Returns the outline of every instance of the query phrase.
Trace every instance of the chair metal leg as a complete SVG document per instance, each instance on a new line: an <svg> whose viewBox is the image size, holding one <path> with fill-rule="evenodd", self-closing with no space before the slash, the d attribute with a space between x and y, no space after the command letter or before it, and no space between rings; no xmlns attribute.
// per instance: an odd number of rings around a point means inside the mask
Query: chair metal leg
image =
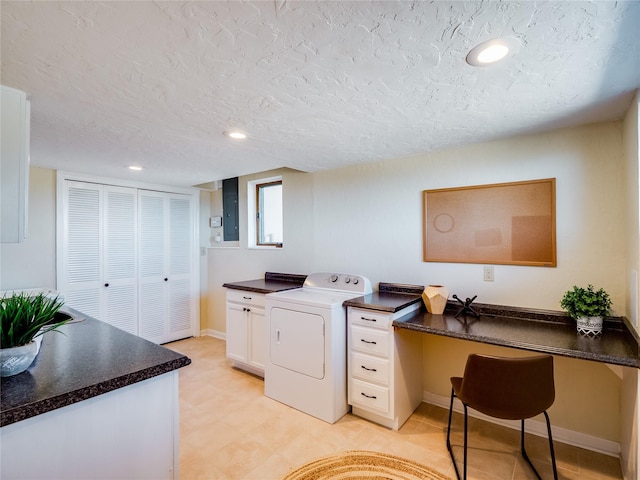
<svg viewBox="0 0 640 480"><path fill-rule="evenodd" d="M523 457L528 463L538 479L542 480L540 475L529 458L526 452L525 445L525 426L524 428L525 421L523 418L521 421L521 453ZM553 470L554 476L554 480L558 480L556 464L550 423L548 415L546 411L542 412L544 413L547 425L548 434L550 449Z"/></svg>
<svg viewBox="0 0 640 480"><path fill-rule="evenodd" d="M450 455L456 474L458 480L461 480L460 474L456 462L451 445L450 440L451 424L452 420L453 406L453 402L455 397L455 393L452 388L449 413L447 433L447 437L446 442L448 451ZM465 428L464 435L465 451L464 476L464 480L466 480L466 440L467 424L466 405L463 404L465 411Z"/></svg>
<svg viewBox="0 0 640 480"><path fill-rule="evenodd" d="M551 457L554 476L554 480L558 480L558 476L557 471L555 455L552 436L550 420L548 415L546 411L543 411L546 420L550 450Z"/></svg>

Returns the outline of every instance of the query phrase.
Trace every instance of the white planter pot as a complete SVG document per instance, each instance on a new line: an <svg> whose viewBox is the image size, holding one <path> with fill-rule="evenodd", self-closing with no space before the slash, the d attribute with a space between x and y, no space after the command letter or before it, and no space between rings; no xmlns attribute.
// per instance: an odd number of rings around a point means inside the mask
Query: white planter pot
<svg viewBox="0 0 640 480"><path fill-rule="evenodd" d="M6 377L16 375L26 370L33 362L39 350L37 343L33 341L27 345L9 348L0 349L0 377Z"/></svg>
<svg viewBox="0 0 640 480"><path fill-rule="evenodd" d="M595 337L601 335L603 326L603 317L581 317L576 320L577 330L579 334Z"/></svg>

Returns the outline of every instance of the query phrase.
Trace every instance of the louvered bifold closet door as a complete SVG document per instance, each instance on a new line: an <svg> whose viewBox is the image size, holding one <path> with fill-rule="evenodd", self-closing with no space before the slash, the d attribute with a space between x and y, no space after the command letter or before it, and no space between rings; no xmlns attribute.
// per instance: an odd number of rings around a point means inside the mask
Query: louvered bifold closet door
<svg viewBox="0 0 640 480"><path fill-rule="evenodd" d="M170 276L169 287L169 324L168 341L180 339L193 334L193 328L192 324L194 296L192 290L192 243L192 218L191 197L184 195L171 195L169 199L169 267Z"/></svg>
<svg viewBox="0 0 640 480"><path fill-rule="evenodd" d="M103 190L101 185L67 181L63 193L63 259L62 263L63 272L59 272L60 279L58 288L64 296L65 304L85 314L98 319L104 319L104 313L102 305L102 296L103 284L102 280L103 220Z"/></svg>
<svg viewBox="0 0 640 480"><path fill-rule="evenodd" d="M166 293L168 289L168 273L166 264L168 239L167 234L168 214L166 194L159 192L139 190L138 195L139 217L139 246L138 250L139 266L139 335L144 338L157 343L164 343L166 336Z"/></svg>
<svg viewBox="0 0 640 480"><path fill-rule="evenodd" d="M104 266L105 304L106 318L109 323L130 333L138 335L137 308L137 274L136 255L137 233L137 193L135 189L121 187L105 186L104 197L105 201Z"/></svg>

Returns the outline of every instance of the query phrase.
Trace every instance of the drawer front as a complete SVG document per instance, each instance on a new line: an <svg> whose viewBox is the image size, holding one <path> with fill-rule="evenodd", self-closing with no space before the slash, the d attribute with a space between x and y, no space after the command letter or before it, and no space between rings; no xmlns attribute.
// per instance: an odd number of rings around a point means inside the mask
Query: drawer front
<svg viewBox="0 0 640 480"><path fill-rule="evenodd" d="M226 300L230 302L238 303L248 305L260 306L264 307L265 303L265 295L263 294L239 290L227 289L226 296Z"/></svg>
<svg viewBox="0 0 640 480"><path fill-rule="evenodd" d="M387 414L389 411L389 389L387 388L360 381L356 379L351 379L350 386L350 391L352 404L376 411L382 414Z"/></svg>
<svg viewBox="0 0 640 480"><path fill-rule="evenodd" d="M351 372L353 377L382 384L383 385L388 386L389 380L389 360L359 353L353 352L350 359L351 365Z"/></svg>
<svg viewBox="0 0 640 480"><path fill-rule="evenodd" d="M391 315L360 309L351 308L349 311L349 319L352 324L365 326L375 328L388 329L391 323Z"/></svg>
<svg viewBox="0 0 640 480"><path fill-rule="evenodd" d="M389 353L389 341L390 333L385 330L378 330L370 328L362 328L354 325L350 327L350 345L352 350L362 352L388 357Z"/></svg>

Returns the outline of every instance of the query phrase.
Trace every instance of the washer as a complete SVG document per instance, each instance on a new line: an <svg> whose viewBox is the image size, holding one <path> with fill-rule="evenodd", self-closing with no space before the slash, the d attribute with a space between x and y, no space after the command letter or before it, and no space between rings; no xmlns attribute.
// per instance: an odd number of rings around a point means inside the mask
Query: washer
<svg viewBox="0 0 640 480"><path fill-rule="evenodd" d="M327 273L321 272L309 275L301 288L265 295L265 311L267 330L267 359L265 363L265 395L329 423L334 423L348 412L346 374L346 308L342 305L345 300L372 293L371 281L359 275Z"/></svg>

